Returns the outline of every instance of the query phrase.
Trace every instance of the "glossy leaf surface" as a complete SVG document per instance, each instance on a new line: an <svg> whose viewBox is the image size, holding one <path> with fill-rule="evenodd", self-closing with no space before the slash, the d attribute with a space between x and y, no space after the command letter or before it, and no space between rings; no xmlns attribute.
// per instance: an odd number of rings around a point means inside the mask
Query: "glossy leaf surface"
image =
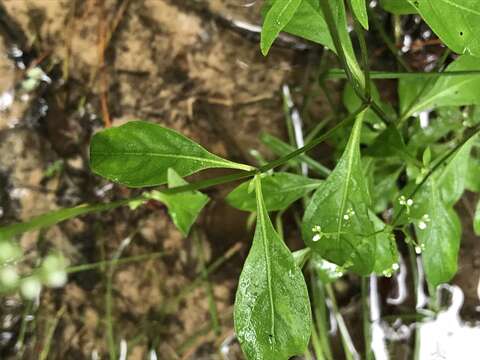
<svg viewBox="0 0 480 360"><path fill-rule="evenodd" d="M362 275L367 275L371 273L374 267L376 246L375 231L369 216L370 197L361 162L359 144L361 133L363 112L358 117L353 128L346 148L335 169L325 182L317 189L307 207L303 220L302 230L305 243L323 258L338 265L348 268Z"/></svg>
<svg viewBox="0 0 480 360"><path fill-rule="evenodd" d="M402 117L408 117L415 113L435 107L452 106L462 106L467 105L480 104L480 95L478 91L480 88L480 75L466 75L462 76L446 76L435 79L422 78L412 79L401 79L399 83L399 92ZM465 55L460 57L447 67L445 71L465 71L480 70L480 63L479 59L469 55Z"/></svg>
<svg viewBox="0 0 480 360"><path fill-rule="evenodd" d="M425 211L420 221L416 223L416 230L417 236L423 250L422 257L426 275L428 282L433 286L448 282L456 274L461 232L461 227L459 219L457 215L452 208L444 204L440 197L440 193L433 180L425 184L423 191L413 200L423 202Z"/></svg>
<svg viewBox="0 0 480 360"><path fill-rule="evenodd" d="M256 178L255 182L257 201L257 223L253 243L241 274L235 301L234 320L236 333L246 358L250 360L286 360L295 355L303 354L308 345L311 329L311 312L307 289L303 275L296 263L292 254L275 231L268 215L263 198L260 179Z"/></svg>
<svg viewBox="0 0 480 360"><path fill-rule="evenodd" d="M163 193L156 191L152 191L149 196L154 199L163 203L168 207L169 214L177 228L181 231L184 236L187 236L191 227L197 218L204 206L209 202L209 197L198 191L190 191L173 194ZM184 180L172 169L168 169L168 187L171 188L189 184Z"/></svg>
<svg viewBox="0 0 480 360"><path fill-rule="evenodd" d="M480 32L480 2L477 0L408 0L417 10L425 21L447 46L455 52L461 54L471 54L478 57L480 56L480 40L478 36Z"/></svg>
<svg viewBox="0 0 480 360"><path fill-rule="evenodd" d="M366 0L351 0L351 4L353 12L355 16L362 26L363 26L367 31L369 27L368 24L368 17Z"/></svg>
<svg viewBox="0 0 480 360"><path fill-rule="evenodd" d="M384 10L385 10L394 14L399 15L413 14L416 13L416 9L406 0L380 0L380 3Z"/></svg>
<svg viewBox="0 0 480 360"><path fill-rule="evenodd" d="M207 168L231 168L245 170L251 170L249 166L236 163L223 159L209 152L195 142L172 130L159 125L142 121L133 121L119 127L106 129L94 135L90 147L90 159L91 169L96 173L110 180L132 187L141 187L159 185L167 182L167 171L170 167L183 177Z"/></svg>
<svg viewBox="0 0 480 360"><path fill-rule="evenodd" d="M370 210L369 215L372 222L373 222L376 234L376 250L374 272L378 275L390 276L395 270L395 269L398 264L399 255L394 236L390 228L386 226L384 222L380 219L372 212Z"/></svg>
<svg viewBox="0 0 480 360"><path fill-rule="evenodd" d="M321 181L290 173L280 172L265 176L261 178L263 194L267 211L272 211L283 210L287 208L294 202L315 189L320 185ZM249 181L243 183L236 188L227 196L226 201L232 206L241 210L252 212L256 210L257 206L255 192L249 192Z"/></svg>
<svg viewBox="0 0 480 360"><path fill-rule="evenodd" d="M318 1L314 0L303 0L300 4L295 14L288 24L282 29L286 32L323 45L336 52L334 44L329 32L328 27ZM347 63L355 77L362 83L364 82L363 74L357 62L351 40L348 33L345 6L343 0L328 0L332 9L335 23L336 23L343 49L345 53ZM272 5L272 0L266 4L265 9L267 15Z"/></svg>
<svg viewBox="0 0 480 360"><path fill-rule="evenodd" d="M468 163L470 159L470 155L473 144L477 137L473 137L462 146L449 160L446 165L440 173L437 182L439 187L442 200L449 205L454 205L460 198L464 192L465 188L466 178L468 170Z"/></svg>
<svg viewBox="0 0 480 360"><path fill-rule="evenodd" d="M264 56L267 54L275 39L292 18L303 0L276 0L266 14L262 27L261 38L261 50Z"/></svg>

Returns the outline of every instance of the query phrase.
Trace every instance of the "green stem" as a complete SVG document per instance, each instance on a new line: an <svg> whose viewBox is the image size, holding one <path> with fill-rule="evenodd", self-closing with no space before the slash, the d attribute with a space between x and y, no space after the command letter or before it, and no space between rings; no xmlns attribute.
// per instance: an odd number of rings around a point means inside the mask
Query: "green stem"
<svg viewBox="0 0 480 360"><path fill-rule="evenodd" d="M119 265L126 264L148 260L166 255L166 252L157 252L150 254L144 254L130 257L116 260L107 260L94 263L80 265L68 267L65 271L69 274L71 274L86 271L95 270L100 269L106 265L111 265L114 261L117 266Z"/></svg>
<svg viewBox="0 0 480 360"><path fill-rule="evenodd" d="M399 72L377 71L370 71L370 75L371 79L378 80L410 79L427 78L455 77L459 76L463 76L480 75L480 70L460 70L458 71L432 72ZM347 79L347 75L343 69L332 69L326 74L326 79Z"/></svg>
<svg viewBox="0 0 480 360"><path fill-rule="evenodd" d="M363 329L364 334L365 350L365 360L370 360L374 359L371 344L372 344L371 323L369 300L369 283L368 285L369 277L362 277L361 282L362 307Z"/></svg>
<svg viewBox="0 0 480 360"><path fill-rule="evenodd" d="M429 78L421 89L419 93L415 96L405 111L401 115L398 123L398 127L401 127L407 119L411 116L414 111L412 111L417 103L418 99L420 99L427 89L429 89L434 83L435 78ZM432 72L438 73L441 68L450 54L450 50L446 50L442 56L437 62L435 68Z"/></svg>
<svg viewBox="0 0 480 360"><path fill-rule="evenodd" d="M347 328L343 318L338 308L334 292L331 284L326 284L325 287L328 296L331 302L332 306L332 310L335 316L339 329L345 354L347 360L353 360L359 357L356 351L353 346L353 342Z"/></svg>
<svg viewBox="0 0 480 360"><path fill-rule="evenodd" d="M477 135L480 131L480 125L477 125L468 136L464 137L460 143L452 149L448 151L445 155L440 158L428 172L423 178L420 183L419 183L408 197L408 198L413 199L418 192L422 187L435 172L454 154L467 142L472 138ZM392 227L395 227L403 214L405 210L405 207L401 207L397 214L392 222Z"/></svg>
<svg viewBox="0 0 480 360"><path fill-rule="evenodd" d="M380 23L374 11L370 10L369 13L369 17L378 31L380 36L390 51L394 56L397 61L407 72L411 72L411 68L406 62L400 54L394 42L390 38L383 27Z"/></svg>
<svg viewBox="0 0 480 360"><path fill-rule="evenodd" d="M313 306L313 311L316 325L318 329L319 341L320 339L322 353L327 360L333 360L332 352L328 335L328 327L327 312L325 290L324 286L319 281L315 275L311 266L310 269L310 281L312 290Z"/></svg>

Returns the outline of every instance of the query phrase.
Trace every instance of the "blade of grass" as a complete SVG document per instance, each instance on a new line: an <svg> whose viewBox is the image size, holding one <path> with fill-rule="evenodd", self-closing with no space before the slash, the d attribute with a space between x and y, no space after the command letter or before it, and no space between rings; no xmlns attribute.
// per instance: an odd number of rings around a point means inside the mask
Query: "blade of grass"
<svg viewBox="0 0 480 360"><path fill-rule="evenodd" d="M66 309L64 304L57 313L54 318L47 321L44 344L43 344L41 352L39 356L39 360L44 360L48 359L52 342L53 337L59 321L63 315Z"/></svg>
<svg viewBox="0 0 480 360"><path fill-rule="evenodd" d="M218 312L214 296L212 284L209 279L205 263L205 259L204 250L197 230L193 232L194 240L196 244L198 256L199 263L201 268L200 273L202 276L205 288L205 291L207 295L208 301L209 310L212 323L212 327L215 335L219 335L221 331L218 315Z"/></svg>
<svg viewBox="0 0 480 360"><path fill-rule="evenodd" d="M333 289L331 284L326 284L325 287L328 297L331 302L333 312L338 325L342 341L343 347L347 360L360 360L360 357L355 348L347 327L341 314L338 307Z"/></svg>
<svg viewBox="0 0 480 360"><path fill-rule="evenodd" d="M157 252L149 254L144 254L125 258L121 258L117 260L106 260L93 263L77 265L66 268L66 273L71 274L86 271L90 271L94 270L101 269L106 266L110 266L114 261L116 266L138 262L141 262L145 260L149 260L167 255L167 252Z"/></svg>
<svg viewBox="0 0 480 360"><path fill-rule="evenodd" d="M471 75L474 76L480 76L480 70L465 70L463 71L456 71L434 72L400 72L378 71L371 71L370 73L371 79L381 80L385 80L406 79L429 78L451 77ZM343 69L332 69L326 74L326 79L346 79L347 77Z"/></svg>

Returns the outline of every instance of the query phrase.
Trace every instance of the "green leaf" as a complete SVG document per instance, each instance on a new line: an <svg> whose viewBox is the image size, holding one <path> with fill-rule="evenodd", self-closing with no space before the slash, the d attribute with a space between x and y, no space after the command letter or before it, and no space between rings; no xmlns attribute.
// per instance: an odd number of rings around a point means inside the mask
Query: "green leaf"
<svg viewBox="0 0 480 360"><path fill-rule="evenodd" d="M472 157L471 157L469 161L468 161L466 178L465 179L465 186L469 191L476 192L480 192L480 160L476 158Z"/></svg>
<svg viewBox="0 0 480 360"><path fill-rule="evenodd" d="M452 206L458 201L464 192L471 150L473 145L476 140L476 136L474 136L459 148L454 155L451 156L448 162L439 175L437 181L443 201Z"/></svg>
<svg viewBox="0 0 480 360"><path fill-rule="evenodd" d="M183 177L207 168L230 168L244 170L252 170L250 166L236 163L223 159L209 152L195 142L172 130L159 125L142 121L133 121L119 127L106 129L96 134L91 141L90 150L90 159L91 169L96 173L110 180L132 187L140 187L160 185L167 182L167 171L170 167Z"/></svg>
<svg viewBox="0 0 480 360"><path fill-rule="evenodd" d="M287 25L282 30L286 32L323 45L336 52L334 44L329 32L324 16L320 8L318 0L303 0L298 7L297 11ZM347 63L355 77L363 84L364 80L363 74L360 67L357 62L351 40L348 32L345 8L343 0L329 0L334 13L334 19L337 25L340 37L345 54ZM266 4L265 9L267 15L272 5L272 0Z"/></svg>
<svg viewBox="0 0 480 360"><path fill-rule="evenodd" d="M0 228L0 240L12 238L25 232L36 230L52 226L58 223L72 218L91 213L106 211L122 206L127 205L133 202L142 201L143 197L142 198L126 199L103 204L85 204L69 208L62 209L54 211L35 217L28 221L19 223L14 223Z"/></svg>
<svg viewBox="0 0 480 360"><path fill-rule="evenodd" d="M253 243L241 274L235 300L234 319L236 333L244 353L249 360L286 360L295 355L302 355L307 348L309 341L311 329L311 312L307 288L301 271L295 263L294 257L275 231L269 217L264 203L260 179L256 177L255 181L257 198L257 223Z"/></svg>
<svg viewBox="0 0 480 360"><path fill-rule="evenodd" d="M302 231L305 243L326 260L346 268L351 266L351 270L362 275L367 275L372 272L375 262L375 252L376 246L375 242L374 227L369 217L368 208L370 204L370 198L368 188L361 164L359 144L364 111L357 118L345 151L331 175L320 186L316 191L306 209L303 220Z"/></svg>
<svg viewBox="0 0 480 360"><path fill-rule="evenodd" d="M152 191L148 196L153 199L163 203L167 206L171 219L184 236L188 236L191 227L196 220L202 209L209 201L209 197L198 191L180 192L182 193L172 194L164 193L157 191ZM188 184L188 183L179 176L171 167L168 171L168 182L169 188L172 188Z"/></svg>
<svg viewBox="0 0 480 360"><path fill-rule="evenodd" d="M321 181L303 176L282 172L261 177L263 193L265 197L265 204L267 211L272 211L283 210L289 207L292 203L306 195L315 189L320 185ZM227 197L226 200L230 205L238 209L251 212L256 211L256 199L255 194L249 191L249 185L252 181L246 181L233 190Z"/></svg>
<svg viewBox="0 0 480 360"><path fill-rule="evenodd" d="M391 276L393 272L397 270L399 255L394 236L390 227L386 226L384 222L380 219L370 210L369 215L372 222L373 222L375 231L377 232L376 237L376 250L374 272L378 275Z"/></svg>
<svg viewBox="0 0 480 360"><path fill-rule="evenodd" d="M422 257L427 280L434 287L442 283L448 282L456 273L461 234L461 225L458 217L451 207L447 206L441 200L439 192L433 180L425 184L421 194L414 200L424 202L426 211L421 221L416 224L416 232L420 245L423 250Z"/></svg>
<svg viewBox="0 0 480 360"><path fill-rule="evenodd" d="M356 18L367 31L369 27L368 22L368 17L366 0L351 0L352 9L354 14Z"/></svg>
<svg viewBox="0 0 480 360"><path fill-rule="evenodd" d="M416 13L416 9L410 4L409 4L407 0L380 0L380 3L384 10L392 13L398 15L403 15L412 14Z"/></svg>
<svg viewBox="0 0 480 360"><path fill-rule="evenodd" d="M398 192L397 184L397 180L403 168L397 162L389 163L382 160L376 160L371 174L366 174L372 182L370 187L371 191L370 191L372 198L372 209L376 213L380 213L387 209L389 204Z"/></svg>
<svg viewBox="0 0 480 360"><path fill-rule="evenodd" d="M406 157L407 160L411 158L407 156L407 151L406 146L403 140L402 136L396 126L392 124L387 127L384 131L382 131L369 147L365 150L365 155L382 158L396 156L402 158Z"/></svg>
<svg viewBox="0 0 480 360"><path fill-rule="evenodd" d="M480 57L480 42L478 35L480 32L480 2L477 0L408 0L418 11L424 20L448 47L459 54L469 54Z"/></svg>
<svg viewBox="0 0 480 360"><path fill-rule="evenodd" d="M473 225L475 234L478 236L480 236L480 199L477 204L474 217L474 221Z"/></svg>
<svg viewBox="0 0 480 360"><path fill-rule="evenodd" d="M399 83L399 93L402 118L406 118L418 112L432 108L447 106L463 106L467 105L480 104L480 96L478 90L480 87L480 76L474 75L466 75L464 76L440 77L434 81L430 81L433 79L401 79ZM460 57L447 67L445 71L457 71L480 70L480 63L479 59L469 55L465 55ZM427 85L426 91L421 90Z"/></svg>
<svg viewBox="0 0 480 360"><path fill-rule="evenodd" d="M297 10L302 0L276 0L266 15L262 28L261 37L261 50L263 55L267 55L274 41L282 30L292 18Z"/></svg>

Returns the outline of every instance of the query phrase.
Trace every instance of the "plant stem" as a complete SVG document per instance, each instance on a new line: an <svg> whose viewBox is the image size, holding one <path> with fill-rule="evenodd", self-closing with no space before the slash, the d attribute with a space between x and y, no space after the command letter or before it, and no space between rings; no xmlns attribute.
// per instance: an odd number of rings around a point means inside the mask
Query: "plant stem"
<svg viewBox="0 0 480 360"><path fill-rule="evenodd" d="M373 360L372 346L371 348L372 343L371 332L371 321L369 299L369 277L362 277L361 280L362 309L363 327L365 347L365 360Z"/></svg>
<svg viewBox="0 0 480 360"><path fill-rule="evenodd" d="M379 80L383 80L406 79L431 78L450 77L480 75L480 70L461 70L457 71L433 72L400 72L378 71L370 71L370 75L371 79ZM331 69L326 75L326 79L347 79L347 75L343 69Z"/></svg>
<svg viewBox="0 0 480 360"><path fill-rule="evenodd" d="M329 340L328 335L327 311L324 285L320 283L310 266L310 280L312 291L312 297L313 311L316 325L318 329L318 334L320 338L321 347L322 353L326 359L333 360L333 358Z"/></svg>
<svg viewBox="0 0 480 360"><path fill-rule="evenodd" d="M325 287L329 299L330 299L332 306L332 310L335 316L339 329L345 354L346 360L355 360L359 359L358 354L355 349L353 343L343 318L338 308L334 292L331 284L326 284Z"/></svg>
<svg viewBox="0 0 480 360"><path fill-rule="evenodd" d="M86 271L95 270L103 267L106 265L111 265L114 261L117 266L120 265L143 261L144 260L148 260L166 255L166 252L158 252L150 254L145 254L124 258L116 260L106 260L88 264L83 264L75 266L68 267L65 271L69 274Z"/></svg>
<svg viewBox="0 0 480 360"><path fill-rule="evenodd" d="M380 36L384 42L387 46L387 47L394 56L397 61L407 72L411 72L411 68L399 53L399 52L395 44L390 38L383 27L380 23L375 12L371 10L369 12L369 17L372 21L375 27L378 31Z"/></svg>
<svg viewBox="0 0 480 360"><path fill-rule="evenodd" d="M422 187L435 172L454 154L467 142L472 138L477 135L480 131L480 125L477 125L468 136L464 137L461 142L439 159L423 178L420 183L419 183L408 197L408 198L413 199L418 192ZM401 207L397 214L392 222L392 227L395 227L403 214L405 207Z"/></svg>

